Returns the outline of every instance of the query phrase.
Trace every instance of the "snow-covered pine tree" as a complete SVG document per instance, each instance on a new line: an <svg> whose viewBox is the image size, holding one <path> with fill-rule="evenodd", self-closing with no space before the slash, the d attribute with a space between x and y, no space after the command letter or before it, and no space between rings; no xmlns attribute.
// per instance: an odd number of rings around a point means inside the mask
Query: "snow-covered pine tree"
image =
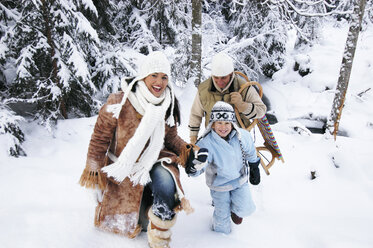
<svg viewBox="0 0 373 248"><path fill-rule="evenodd" d="M19 123L23 118L17 115L12 111L4 104L0 101L0 136L3 141L5 141L5 147L0 147L1 151L6 150L9 155L16 157L25 156L26 154L21 144L24 142L24 134L21 129Z"/></svg>
<svg viewBox="0 0 373 248"><path fill-rule="evenodd" d="M9 49L3 41L7 35L12 26L14 26L18 18L19 14L16 9L17 4L12 1L3 1L0 5L0 76L0 138L5 141L5 147L1 147L1 152L6 151L9 155L17 157L26 155L22 146L24 139L24 134L19 124L23 119L22 117L18 116L4 103L7 98L8 91L7 78L12 79L12 68L7 67L5 52Z"/></svg>
<svg viewBox="0 0 373 248"><path fill-rule="evenodd" d="M35 109L32 115L49 129L51 129L51 124L61 117L65 118L69 116L89 116L92 111L92 94L97 90L91 79L91 65L100 52L98 47L100 43L97 34L80 10L84 9L98 14L91 0L57 0L53 1L49 0L29 1L25 0L21 3L22 8L21 17L5 41L9 48L7 56L15 61L16 77L13 82L9 82L11 98L8 100L16 103L21 102L33 105Z"/></svg>
<svg viewBox="0 0 373 248"><path fill-rule="evenodd" d="M250 78L257 79L259 75L263 75L270 77L281 68L284 62L285 49L285 45L287 38L287 29L283 22L279 22L279 14L275 9L271 9L262 1L257 0L253 1L246 1L242 4L233 4L231 7L232 11L229 23L233 30L236 43L230 50L236 56L238 69L247 73Z"/></svg>
<svg viewBox="0 0 373 248"><path fill-rule="evenodd" d="M203 39L204 57L207 59L205 63L209 63L213 55L217 52L224 51L229 54L235 61L236 69L245 73L251 80L257 80L260 74L270 76L282 66L285 48L286 34L286 28L282 23L278 21L277 14L269 9L262 1L227 1L219 0L211 2L204 1L203 8Z"/></svg>
<svg viewBox="0 0 373 248"><path fill-rule="evenodd" d="M185 82L186 74L189 70L191 42L191 9L191 5L190 1L180 0L175 1L167 0L151 1L153 0L137 1L114 0L109 12L116 39L121 43L115 45L117 50L129 51L129 47L140 53L145 55L152 51L164 49L172 64L172 73L175 81ZM133 54L128 53L120 59L120 62L125 64L124 74L131 77L136 71L136 67L137 61L133 61Z"/></svg>

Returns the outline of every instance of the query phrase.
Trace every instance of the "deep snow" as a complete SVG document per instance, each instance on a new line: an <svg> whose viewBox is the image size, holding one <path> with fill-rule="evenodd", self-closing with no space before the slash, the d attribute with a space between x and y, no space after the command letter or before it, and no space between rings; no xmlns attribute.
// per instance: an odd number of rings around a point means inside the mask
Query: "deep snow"
<svg viewBox="0 0 373 248"><path fill-rule="evenodd" d="M271 126L286 163L276 162L267 177L261 169L262 179L260 185L251 187L257 210L239 226L234 226L230 236L210 231L210 223L213 209L204 177L188 178L182 170L181 176L185 192L195 210L191 216L181 212L173 230L171 247L239 247L336 248L373 248L372 228L373 224L373 170L371 157L373 142L373 90L369 90L360 97L359 93L373 87L373 28L361 34L340 128L348 137L338 136L336 142L326 135L310 133L305 127L310 116L325 119L330 113L338 74L348 27L337 28L329 25L324 28L323 39L311 48L289 52L287 66L276 74L272 81L262 82L265 94L271 101L270 112L275 113L280 123ZM26 136L25 148L28 157L14 158L0 152L0 239L1 247L39 248L44 247L147 247L146 233L133 240L96 230L93 225L95 201L92 192L79 186L78 181L85 164L85 159L89 141L96 117L60 121L54 134L32 123L23 123ZM188 141L187 121L190 107L197 89L190 84L186 88L177 92L181 105L183 123L179 129L179 134ZM312 72L304 78L292 70L295 59L310 67ZM262 143L261 134L256 130L253 134L259 147ZM316 171L316 179L311 181L311 171Z"/></svg>

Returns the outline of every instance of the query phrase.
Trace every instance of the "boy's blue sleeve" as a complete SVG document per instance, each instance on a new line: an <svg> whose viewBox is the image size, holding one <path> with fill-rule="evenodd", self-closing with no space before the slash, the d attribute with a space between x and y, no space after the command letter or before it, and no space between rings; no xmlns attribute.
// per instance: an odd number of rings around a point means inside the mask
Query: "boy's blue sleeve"
<svg viewBox="0 0 373 248"><path fill-rule="evenodd" d="M247 130L241 129L242 136L244 149L246 153L246 158L250 163L254 163L258 161L260 159L257 155L257 152L255 147L254 142L251 136L251 135Z"/></svg>

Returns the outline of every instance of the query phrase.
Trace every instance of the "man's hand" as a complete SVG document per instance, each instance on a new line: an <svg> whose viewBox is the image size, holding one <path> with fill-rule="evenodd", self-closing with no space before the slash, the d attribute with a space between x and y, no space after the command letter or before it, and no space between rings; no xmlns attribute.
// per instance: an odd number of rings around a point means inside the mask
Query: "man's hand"
<svg viewBox="0 0 373 248"><path fill-rule="evenodd" d="M234 105L238 110L240 112L244 112L248 107L248 103L243 101L241 94L237 92L234 92L230 93L230 103Z"/></svg>

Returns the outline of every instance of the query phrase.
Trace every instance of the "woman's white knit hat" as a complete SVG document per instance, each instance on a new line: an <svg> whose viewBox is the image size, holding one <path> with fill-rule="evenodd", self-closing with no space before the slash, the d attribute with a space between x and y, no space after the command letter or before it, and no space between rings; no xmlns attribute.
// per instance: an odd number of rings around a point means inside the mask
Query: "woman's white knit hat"
<svg viewBox="0 0 373 248"><path fill-rule="evenodd" d="M228 75L234 71L233 61L232 58L225 53L224 52L220 52L214 56L212 60L211 71L212 76L222 77Z"/></svg>
<svg viewBox="0 0 373 248"><path fill-rule="evenodd" d="M143 79L149 75L153 73L162 73L167 74L170 83L171 79L171 66L166 56L163 52L159 51L155 51L148 54L142 62L138 71L138 73L134 81L138 81Z"/></svg>

